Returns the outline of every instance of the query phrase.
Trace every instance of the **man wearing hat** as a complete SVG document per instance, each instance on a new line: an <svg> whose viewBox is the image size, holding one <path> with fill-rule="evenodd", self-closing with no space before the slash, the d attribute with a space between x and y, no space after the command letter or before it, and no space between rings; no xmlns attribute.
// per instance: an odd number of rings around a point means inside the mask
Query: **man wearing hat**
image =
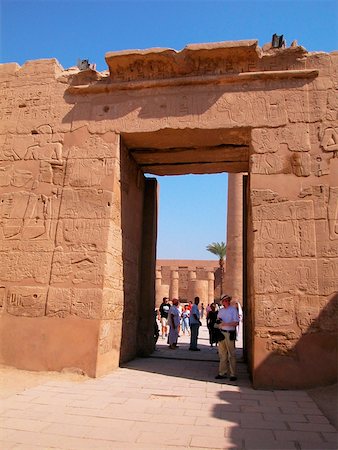
<svg viewBox="0 0 338 450"><path fill-rule="evenodd" d="M218 342L218 351L220 359L219 366L219 372L215 379L224 379L229 376L230 381L237 381L236 372L236 360L235 351L236 329L239 323L239 315L236 307L230 305L231 300L231 296L227 295L224 295L221 300L223 308L220 309L217 316L217 321L220 330L224 336L224 340Z"/></svg>

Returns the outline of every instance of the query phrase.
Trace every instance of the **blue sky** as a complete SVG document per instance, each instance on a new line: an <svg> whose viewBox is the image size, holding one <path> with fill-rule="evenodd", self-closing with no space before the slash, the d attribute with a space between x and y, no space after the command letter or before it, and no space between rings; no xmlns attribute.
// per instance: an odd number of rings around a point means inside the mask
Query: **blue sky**
<svg viewBox="0 0 338 450"><path fill-rule="evenodd" d="M97 70L106 70L105 53L110 51L140 48L167 47L179 50L188 44L195 43L251 39L257 39L260 46L269 41L274 33L284 34L288 46L295 39L309 51L332 51L338 49L338 0L263 0L257 1L199 0L126 0L122 1L108 0L34 0L30 1L0 0L0 62L16 62L21 65L27 60L56 57L64 68L75 66L78 58L87 59L97 64ZM205 250L207 244L226 240L227 174L208 176L160 177L160 200L158 258L197 259L214 259L213 255Z"/></svg>

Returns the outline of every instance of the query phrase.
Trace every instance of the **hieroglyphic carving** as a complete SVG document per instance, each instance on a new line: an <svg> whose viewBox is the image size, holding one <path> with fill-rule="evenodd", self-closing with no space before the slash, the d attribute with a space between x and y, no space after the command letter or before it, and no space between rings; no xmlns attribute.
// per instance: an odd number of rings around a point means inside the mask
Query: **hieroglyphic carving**
<svg viewBox="0 0 338 450"><path fill-rule="evenodd" d="M298 301L296 303L296 317L297 323L302 333L310 331L315 331L315 328L318 328L318 324L316 324L317 319L320 311L320 304L317 296L302 295L298 297Z"/></svg>
<svg viewBox="0 0 338 450"><path fill-rule="evenodd" d="M54 223L52 219L56 217L56 208L59 201L55 196L49 196L42 194L35 194L31 192L19 191L17 192L1 194L0 197L0 240L5 239L10 239L31 240L35 239L44 240L53 239L55 231Z"/></svg>
<svg viewBox="0 0 338 450"><path fill-rule="evenodd" d="M281 142L286 143L290 151L299 152L305 152L310 151L311 147L310 136L310 132L309 125L305 123L290 124L281 130L280 137Z"/></svg>
<svg viewBox="0 0 338 450"><path fill-rule="evenodd" d="M338 257L335 258L319 259L318 262L319 290L320 295L330 295L338 292Z"/></svg>
<svg viewBox="0 0 338 450"><path fill-rule="evenodd" d="M71 282L74 284L87 283L97 285L102 285L104 272L105 255L83 250L84 251L65 252L62 247L57 247L54 254L51 278L51 283L58 283Z"/></svg>
<svg viewBox="0 0 338 450"><path fill-rule="evenodd" d="M329 190L328 213L329 230L330 234L330 239L334 240L338 239L338 187L330 187Z"/></svg>
<svg viewBox="0 0 338 450"><path fill-rule="evenodd" d="M256 264L255 277L256 292L260 294L269 293L295 293L299 291L310 294L317 294L318 290L318 282L317 265L315 259L303 259L299 258L289 259L270 258L268 259L258 259ZM283 278L280 277L283 272Z"/></svg>
<svg viewBox="0 0 338 450"><path fill-rule="evenodd" d="M307 153L293 153L291 156L291 163L292 171L296 176L301 177L306 177L310 175L311 173L311 158L309 154Z"/></svg>
<svg viewBox="0 0 338 450"><path fill-rule="evenodd" d="M280 196L275 192L271 190L267 189L261 190L263 189L252 189L250 195L251 201L253 206L258 206L262 205L266 202L270 203L268 204L274 203L285 202L288 200L285 198ZM255 209L255 211L260 211L256 209Z"/></svg>
<svg viewBox="0 0 338 450"><path fill-rule="evenodd" d="M34 317L44 316L47 297L47 293L48 287L30 286L17 286L8 288L7 296L6 309L7 313L13 315L19 316Z"/></svg>
<svg viewBox="0 0 338 450"><path fill-rule="evenodd" d="M35 182L33 174L31 171L19 169L16 168L15 164L7 164L3 165L0 165L0 187L14 186L19 188L26 187L31 188L35 186Z"/></svg>
<svg viewBox="0 0 338 450"><path fill-rule="evenodd" d="M261 328L257 327L255 330L255 336L265 341L265 348L267 352L272 352L276 354L283 355L287 355L290 357L294 357L295 355L294 347L296 343L298 338L300 337L300 333L297 333L297 330L291 329L279 329L271 328L273 329Z"/></svg>
<svg viewBox="0 0 338 450"><path fill-rule="evenodd" d="M0 315L3 312L5 303L6 295L6 290L5 286L0 286Z"/></svg>
<svg viewBox="0 0 338 450"><path fill-rule="evenodd" d="M35 252L12 251L8 252L2 252L0 256L1 261L0 270L0 280L5 281L16 282L25 280L34 281L37 283L48 283L51 268L52 256L52 252Z"/></svg>
<svg viewBox="0 0 338 450"><path fill-rule="evenodd" d="M105 251L107 246L107 239L109 227L109 221L105 219L84 219L66 218L59 222L56 239L57 245L67 248L67 251L81 251L88 250L92 251L96 250Z"/></svg>
<svg viewBox="0 0 338 450"><path fill-rule="evenodd" d="M330 128L332 127L325 129L321 142L321 145L325 152L333 152L338 151L338 128Z"/></svg>
<svg viewBox="0 0 338 450"><path fill-rule="evenodd" d="M110 218L114 219L116 214L118 215L120 210L119 199L112 192L101 189L90 189L84 188L80 190L77 190L65 188L63 191L63 200L61 205L60 218L75 218L98 219ZM82 208L78 208L80 204Z"/></svg>
<svg viewBox="0 0 338 450"><path fill-rule="evenodd" d="M251 155L250 160L250 172L256 174L264 174L268 175L270 174L287 173L291 173L291 165L289 160L287 157L272 153L265 153L263 154L255 154Z"/></svg>
<svg viewBox="0 0 338 450"><path fill-rule="evenodd" d="M98 319L101 317L102 301L102 290L94 288L66 288L50 287L48 297L46 312L47 316L65 317L71 315L89 319Z"/></svg>
<svg viewBox="0 0 338 450"><path fill-rule="evenodd" d="M252 130L252 135L251 133L252 141L252 146L255 153L274 153L279 150L280 142L280 132L278 129L262 128L257 128Z"/></svg>
<svg viewBox="0 0 338 450"><path fill-rule="evenodd" d="M73 296L72 294L71 314L82 318L91 319L97 319L101 318L102 300L102 289L77 289L72 290Z"/></svg>
<svg viewBox="0 0 338 450"><path fill-rule="evenodd" d="M124 297L123 286L121 286L120 289L104 289L103 291L102 314L102 318L107 319L121 320L123 315L124 301Z"/></svg>
<svg viewBox="0 0 338 450"><path fill-rule="evenodd" d="M310 201L297 201L295 202L289 202L266 204L261 205L254 208L253 212L255 235L255 256L260 257L268 258L271 257L295 257L297 256L308 257L316 255L316 240L314 216L313 203Z"/></svg>
<svg viewBox="0 0 338 450"><path fill-rule="evenodd" d="M336 90L329 90L327 96L327 104L326 119L332 121L334 121L338 119L338 103L337 94Z"/></svg>
<svg viewBox="0 0 338 450"><path fill-rule="evenodd" d="M273 328L293 325L295 320L295 315L294 300L292 296L282 295L270 295L272 294L264 296L256 296L256 303L257 306L255 312L256 317L255 320L257 327L268 327Z"/></svg>
<svg viewBox="0 0 338 450"><path fill-rule="evenodd" d="M102 186L103 179L108 176L113 174L113 169L115 160L111 158L101 158L99 159L76 159L68 160L67 171L65 185L69 185L75 187L87 187Z"/></svg>
<svg viewBox="0 0 338 450"><path fill-rule="evenodd" d="M53 129L48 125L40 125L33 135L35 139L34 144L28 147L23 159L28 160L36 160L40 161L40 166L39 181L47 183L51 183L57 185L63 185L64 172L63 147L61 142L53 142Z"/></svg>
<svg viewBox="0 0 338 450"><path fill-rule="evenodd" d="M326 154L326 155L322 153L318 154L312 155L311 164L311 170L314 175L318 177L325 176L323 175L328 175L330 170L330 156Z"/></svg>
<svg viewBox="0 0 338 450"><path fill-rule="evenodd" d="M228 123L232 125L249 126L247 125L256 126L262 125L277 126L284 125L286 122L286 117L284 101L284 97L279 94L261 95L237 92L239 93L226 93L219 97L215 102L214 106L218 112L224 117L225 123Z"/></svg>
<svg viewBox="0 0 338 450"><path fill-rule="evenodd" d="M71 309L72 296L72 292L70 288L59 288L51 286L49 288L47 302L46 311L46 315L49 316L62 317L66 317L70 315Z"/></svg>

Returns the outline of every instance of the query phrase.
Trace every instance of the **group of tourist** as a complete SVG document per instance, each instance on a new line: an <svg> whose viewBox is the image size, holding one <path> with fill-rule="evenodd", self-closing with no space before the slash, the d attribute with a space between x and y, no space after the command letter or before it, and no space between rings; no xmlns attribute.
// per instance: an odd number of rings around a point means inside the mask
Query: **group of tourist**
<svg viewBox="0 0 338 450"><path fill-rule="evenodd" d="M194 303L190 302L182 308L178 299L173 299L171 305L168 298L164 297L158 311L158 318L161 324L162 338L163 340L167 336L170 349L177 349L178 347L177 343L180 331L180 329L185 336L186 332L190 335L190 345L189 350L194 351L201 351L197 346L198 334L199 327L203 324L200 322L201 314L198 307L199 303L199 297L195 297Z"/></svg>
<svg viewBox="0 0 338 450"><path fill-rule="evenodd" d="M214 302L206 308L206 318L209 334L210 346L217 345L220 362L219 365L219 372L215 378L222 379L229 377L230 381L237 381L236 372L236 362L235 351L236 329L238 327L240 319L238 308L231 304L231 296L225 294L221 299L221 308ZM168 298L164 297L158 311L158 318L161 324L162 338L167 337L169 349L174 350L178 348L178 341L180 329L184 335L187 332L190 336L189 351L200 351L197 345L198 340L199 328L202 324L201 319L204 313L204 306L199 308L200 298L195 296L194 303L190 302L182 308L178 299L173 299L171 305Z"/></svg>

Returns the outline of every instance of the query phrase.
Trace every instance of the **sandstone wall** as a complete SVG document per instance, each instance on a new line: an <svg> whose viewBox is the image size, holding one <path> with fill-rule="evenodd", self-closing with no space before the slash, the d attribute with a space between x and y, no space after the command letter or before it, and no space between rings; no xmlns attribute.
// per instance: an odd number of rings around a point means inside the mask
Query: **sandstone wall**
<svg viewBox="0 0 338 450"><path fill-rule="evenodd" d="M154 278L142 283L147 258L153 250L156 231L153 221L156 204L153 195L146 196L152 236L147 242L144 226L145 173L164 175L191 173L249 172L247 248L248 291L245 315L250 366L255 387L300 387L334 382L337 375L337 329L338 186L337 54L308 53L301 47L262 51L254 40L237 42L189 46L180 52L165 49L110 53L106 57L110 72L63 70L55 60L30 61L23 66L8 64L0 66L1 99L0 110L0 254L1 362L29 369L59 370L71 366L80 367L93 377L107 371L137 353L136 325L141 312L140 301L146 291L154 302ZM155 267L152 263L149 270L155 274Z"/></svg>

